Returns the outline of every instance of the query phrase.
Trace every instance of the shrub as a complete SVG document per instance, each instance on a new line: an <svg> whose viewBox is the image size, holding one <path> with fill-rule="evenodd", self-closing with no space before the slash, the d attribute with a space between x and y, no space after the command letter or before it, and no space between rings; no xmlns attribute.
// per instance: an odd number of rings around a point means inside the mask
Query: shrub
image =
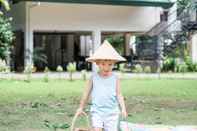
<svg viewBox="0 0 197 131"><path fill-rule="evenodd" d="M194 64L195 68L195 72L197 72L197 63Z"/></svg>
<svg viewBox="0 0 197 131"><path fill-rule="evenodd" d="M2 15L0 15L0 35L1 33L0 38L0 58L5 60L8 57L10 53L10 49L12 45L12 42L14 38L14 35L12 31L11 22L12 19L11 18L7 18Z"/></svg>
<svg viewBox="0 0 197 131"><path fill-rule="evenodd" d="M133 72L136 73L142 73L143 71L143 69L141 65L140 64L136 64L138 65L135 65Z"/></svg>
<svg viewBox="0 0 197 131"><path fill-rule="evenodd" d="M81 72L82 76L82 79L85 80L87 79L87 71L86 70L82 70Z"/></svg>
<svg viewBox="0 0 197 131"><path fill-rule="evenodd" d="M62 66L58 65L56 69L57 72L63 72L63 70Z"/></svg>
<svg viewBox="0 0 197 131"><path fill-rule="evenodd" d="M24 72L26 75L26 81L29 82L31 81L31 76L34 69L34 66L31 64L29 64L25 66Z"/></svg>
<svg viewBox="0 0 197 131"><path fill-rule="evenodd" d="M175 58L171 57L165 57L163 62L162 69L164 71L174 71L175 67Z"/></svg>
<svg viewBox="0 0 197 131"><path fill-rule="evenodd" d="M49 71L50 71L48 67L45 67L44 72L45 73L44 76L44 82L48 82L49 80Z"/></svg>
<svg viewBox="0 0 197 131"><path fill-rule="evenodd" d="M119 71L123 72L122 73L126 71L125 64L123 63L121 64L119 64Z"/></svg>
<svg viewBox="0 0 197 131"><path fill-rule="evenodd" d="M195 67L196 68L194 63L192 62L192 58L190 56L186 56L185 59L185 64L187 65L188 69L188 71L193 72L191 71L195 71Z"/></svg>
<svg viewBox="0 0 197 131"><path fill-rule="evenodd" d="M151 73L151 67L149 66L145 66L144 68L144 72L147 73Z"/></svg>
<svg viewBox="0 0 197 131"><path fill-rule="evenodd" d="M177 68L177 72L181 72L184 73L188 71L188 67L186 63L182 63L184 64L180 64Z"/></svg>
<svg viewBox="0 0 197 131"><path fill-rule="evenodd" d="M56 69L57 72L59 72L59 79L61 79L61 74L63 71L63 70L62 66L58 65Z"/></svg>
<svg viewBox="0 0 197 131"><path fill-rule="evenodd" d="M6 64L5 60L0 59L0 72L5 72L9 71L9 68Z"/></svg>
<svg viewBox="0 0 197 131"><path fill-rule="evenodd" d="M67 66L67 70L69 73L69 78L71 82L73 80L72 75L76 70L76 63L75 62L73 63L69 63Z"/></svg>

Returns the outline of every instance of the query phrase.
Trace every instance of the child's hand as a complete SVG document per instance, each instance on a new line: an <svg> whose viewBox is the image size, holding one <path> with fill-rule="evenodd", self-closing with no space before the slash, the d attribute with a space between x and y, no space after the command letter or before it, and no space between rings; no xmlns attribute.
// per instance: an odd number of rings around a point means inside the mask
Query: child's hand
<svg viewBox="0 0 197 131"><path fill-rule="evenodd" d="M85 113L82 108L78 108L76 112L77 117L79 115L81 115Z"/></svg>

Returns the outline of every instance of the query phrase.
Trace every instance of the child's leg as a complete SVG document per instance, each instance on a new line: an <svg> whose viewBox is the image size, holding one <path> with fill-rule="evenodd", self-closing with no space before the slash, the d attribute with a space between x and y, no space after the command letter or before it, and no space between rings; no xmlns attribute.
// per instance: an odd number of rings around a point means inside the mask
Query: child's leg
<svg viewBox="0 0 197 131"><path fill-rule="evenodd" d="M94 131L102 131L103 127L103 123L104 123L101 116L100 115L96 113L92 113L91 116L91 122L93 130Z"/></svg>
<svg viewBox="0 0 197 131"><path fill-rule="evenodd" d="M118 128L119 122L119 114L112 114L110 115L105 118L104 127L104 131L118 131L119 127Z"/></svg>

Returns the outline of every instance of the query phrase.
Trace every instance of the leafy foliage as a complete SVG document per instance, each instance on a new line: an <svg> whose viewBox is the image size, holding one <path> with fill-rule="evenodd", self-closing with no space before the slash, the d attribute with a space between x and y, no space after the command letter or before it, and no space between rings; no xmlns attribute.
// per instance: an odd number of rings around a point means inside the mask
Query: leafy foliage
<svg viewBox="0 0 197 131"><path fill-rule="evenodd" d="M0 72L9 72L10 70L8 66L6 64L5 60L1 60L0 58Z"/></svg>
<svg viewBox="0 0 197 131"><path fill-rule="evenodd" d="M11 18L7 18L2 15L0 15L0 58L2 59L6 59L6 58L10 53L10 49L12 44L13 38L14 40L14 35L12 31L11 23L10 23L12 19Z"/></svg>
<svg viewBox="0 0 197 131"><path fill-rule="evenodd" d="M124 51L124 45L125 41L123 36L115 35L116 36L111 36L107 37L107 39L112 46L122 55Z"/></svg>
<svg viewBox="0 0 197 131"><path fill-rule="evenodd" d="M56 69L57 72L63 72L63 70L62 66L58 65Z"/></svg>
<svg viewBox="0 0 197 131"><path fill-rule="evenodd" d="M4 5L3 6L7 11L11 9L10 8L8 0L0 0L0 4ZM3 15L3 13L4 12L0 11L0 15Z"/></svg>
<svg viewBox="0 0 197 131"><path fill-rule="evenodd" d="M48 63L47 58L47 56L46 56L43 48L41 47L36 47L38 48L34 48L33 57L34 64L35 63L42 63L47 64Z"/></svg>
<svg viewBox="0 0 197 131"><path fill-rule="evenodd" d="M163 63L163 65L162 70L165 71L174 71L175 67L175 58L171 57L165 57Z"/></svg>
<svg viewBox="0 0 197 131"><path fill-rule="evenodd" d="M149 66L145 66L144 68L144 72L147 73L151 73L151 67Z"/></svg>
<svg viewBox="0 0 197 131"><path fill-rule="evenodd" d="M46 120L45 119L44 124L48 129L49 129L53 131L57 131L59 129L66 129L70 127L70 125L66 123L61 124L63 123L51 123L50 121Z"/></svg>
<svg viewBox="0 0 197 131"><path fill-rule="evenodd" d="M87 71L86 70L82 70L81 72L83 80L86 80L87 78Z"/></svg>
<svg viewBox="0 0 197 131"><path fill-rule="evenodd" d="M177 65L176 70L177 72L181 72L184 73L188 71L188 65L186 63L182 63L182 64Z"/></svg>
<svg viewBox="0 0 197 131"><path fill-rule="evenodd" d="M69 77L71 82L73 80L72 75L76 70L76 63L72 63L70 62L67 66L67 70L69 73Z"/></svg>
<svg viewBox="0 0 197 131"><path fill-rule="evenodd" d="M49 82L49 71L50 71L48 67L45 67L44 72L44 79L43 77L44 82Z"/></svg>
<svg viewBox="0 0 197 131"><path fill-rule="evenodd" d="M143 71L143 69L141 65L140 64L136 64L138 65L135 65L133 72L136 73L142 73Z"/></svg>
<svg viewBox="0 0 197 131"><path fill-rule="evenodd" d="M164 56L173 57L180 57L184 58L184 56L188 54L188 52L186 48L188 39L189 39L188 33L186 32L181 32L177 33L170 33L166 34L163 36L165 40L164 43L164 47L163 54Z"/></svg>

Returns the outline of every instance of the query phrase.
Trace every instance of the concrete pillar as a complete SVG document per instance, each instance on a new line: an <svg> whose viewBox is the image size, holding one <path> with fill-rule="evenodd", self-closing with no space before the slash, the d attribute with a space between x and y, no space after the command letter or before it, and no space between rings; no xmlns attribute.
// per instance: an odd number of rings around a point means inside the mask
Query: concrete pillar
<svg viewBox="0 0 197 131"><path fill-rule="evenodd" d="M85 40L86 40L85 44L86 42L86 56L89 56L92 49L92 40L90 35L87 35Z"/></svg>
<svg viewBox="0 0 197 131"><path fill-rule="evenodd" d="M163 46L164 40L162 36L160 35L158 36L156 36L158 37L154 39L157 39L157 55L158 53L157 60L157 64L159 71L160 72L162 65L163 60L162 62L163 56Z"/></svg>
<svg viewBox="0 0 197 131"><path fill-rule="evenodd" d="M28 29L26 29L25 32L25 38L24 53L25 58L24 62L25 66L29 65L33 65L33 47L34 49L33 42L33 31Z"/></svg>
<svg viewBox="0 0 197 131"><path fill-rule="evenodd" d="M33 41L33 32L31 20L31 13L34 7L40 6L40 2L25 2L25 32L24 30L25 34L25 40L24 53L25 59L24 57L24 62L25 66L29 65L33 65L34 64L33 61L33 48L34 50Z"/></svg>
<svg viewBox="0 0 197 131"><path fill-rule="evenodd" d="M192 43L191 48L191 53L192 61L195 63L197 63L197 34L196 32L193 36L192 34L192 41L191 45Z"/></svg>
<svg viewBox="0 0 197 131"><path fill-rule="evenodd" d="M67 49L67 54L68 58L67 56L69 62L74 61L74 35L70 34L72 35L67 35L67 47L68 51Z"/></svg>
<svg viewBox="0 0 197 131"><path fill-rule="evenodd" d="M34 48L33 43L33 30L31 26L31 9L36 6L37 6L37 4L35 5L29 2L26 2L25 9L26 13L25 18L25 39L24 54L25 57L24 60L25 58L24 62L25 66L29 65L33 65L33 46Z"/></svg>
<svg viewBox="0 0 197 131"><path fill-rule="evenodd" d="M53 35L49 36L51 37L51 43L50 41L51 48L51 52L53 52L52 56L52 60L53 62L52 61L53 64L51 65L56 66L63 64L62 63L62 58L61 54L62 56L61 47L61 36L59 35Z"/></svg>
<svg viewBox="0 0 197 131"><path fill-rule="evenodd" d="M93 54L97 48L101 45L101 31L99 30L94 30L92 36L93 34ZM92 71L95 71L93 72L97 71L97 67L95 63L93 63L92 66Z"/></svg>
<svg viewBox="0 0 197 131"><path fill-rule="evenodd" d="M82 35L80 37L80 54L81 56L85 56L85 37L86 36Z"/></svg>
<svg viewBox="0 0 197 131"><path fill-rule="evenodd" d="M130 44L129 46L130 42L131 33L126 33L125 35L125 39L124 52L125 57L126 56L130 56Z"/></svg>

